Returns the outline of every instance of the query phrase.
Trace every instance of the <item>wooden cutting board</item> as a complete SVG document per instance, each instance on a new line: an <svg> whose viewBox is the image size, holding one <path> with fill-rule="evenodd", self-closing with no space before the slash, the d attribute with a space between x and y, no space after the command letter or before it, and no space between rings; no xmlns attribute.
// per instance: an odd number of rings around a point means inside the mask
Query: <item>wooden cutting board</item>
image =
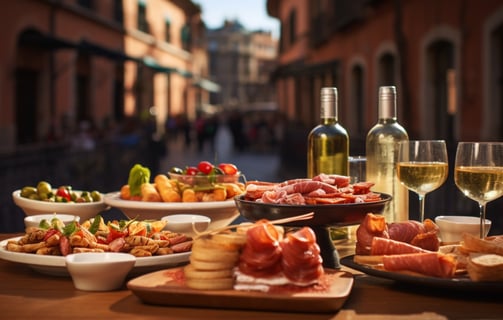
<svg viewBox="0 0 503 320"><path fill-rule="evenodd" d="M188 307L197 307L275 311L290 312L323 313L333 312L340 309L350 294L353 284L353 275L347 272L329 269L325 269L325 274L320 280L320 285L301 289L284 289L273 292L257 292L230 290L197 290L186 287L184 283L183 268L179 267L149 273L131 280L127 284L128 288L145 303L158 305Z"/></svg>

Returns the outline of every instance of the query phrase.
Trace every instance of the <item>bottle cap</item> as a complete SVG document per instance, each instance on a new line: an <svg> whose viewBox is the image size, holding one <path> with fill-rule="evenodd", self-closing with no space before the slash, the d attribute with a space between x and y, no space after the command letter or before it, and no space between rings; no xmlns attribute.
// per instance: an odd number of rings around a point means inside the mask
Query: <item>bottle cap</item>
<svg viewBox="0 0 503 320"><path fill-rule="evenodd" d="M381 86L379 89L379 104L378 106L379 118L383 119L396 118L396 90L395 86Z"/></svg>
<svg viewBox="0 0 503 320"><path fill-rule="evenodd" d="M338 114L338 93L336 87L323 87L321 90L321 110L320 114L321 118L329 118L333 117L337 118Z"/></svg>
<svg viewBox="0 0 503 320"><path fill-rule="evenodd" d="M321 90L321 98L322 102L326 102L324 101L331 102L337 102L337 98L338 94L337 89L336 87L323 87Z"/></svg>

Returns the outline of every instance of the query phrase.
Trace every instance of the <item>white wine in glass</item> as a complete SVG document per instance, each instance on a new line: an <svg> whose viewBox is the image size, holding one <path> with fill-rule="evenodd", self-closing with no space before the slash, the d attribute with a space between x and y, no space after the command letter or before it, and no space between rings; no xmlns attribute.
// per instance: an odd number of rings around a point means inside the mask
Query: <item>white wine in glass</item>
<svg viewBox="0 0 503 320"><path fill-rule="evenodd" d="M480 216L480 237L482 238L486 235L485 224L486 204L491 201L503 196L503 143L497 142L459 142L457 147L454 176L455 183L464 195L478 203Z"/></svg>
<svg viewBox="0 0 503 320"><path fill-rule="evenodd" d="M418 194L420 211L420 221L424 221L424 216L425 200L426 194L438 188L446 181L448 174L448 159L446 145L444 140L415 140L410 141L404 141L399 143L397 167L397 176L401 183L410 190Z"/></svg>

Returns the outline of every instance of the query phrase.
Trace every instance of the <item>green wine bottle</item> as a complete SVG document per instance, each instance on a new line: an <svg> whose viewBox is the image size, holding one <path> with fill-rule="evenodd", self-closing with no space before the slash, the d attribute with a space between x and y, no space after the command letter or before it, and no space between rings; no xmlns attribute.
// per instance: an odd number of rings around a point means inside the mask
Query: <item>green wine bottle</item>
<svg viewBox="0 0 503 320"><path fill-rule="evenodd" d="M333 87L325 87L321 89L321 96L320 115L321 121L319 125L312 129L308 136L307 165L307 176L311 178L322 173L329 174L349 175L348 157L349 155L349 136L346 130L338 121L338 95L337 88Z"/></svg>

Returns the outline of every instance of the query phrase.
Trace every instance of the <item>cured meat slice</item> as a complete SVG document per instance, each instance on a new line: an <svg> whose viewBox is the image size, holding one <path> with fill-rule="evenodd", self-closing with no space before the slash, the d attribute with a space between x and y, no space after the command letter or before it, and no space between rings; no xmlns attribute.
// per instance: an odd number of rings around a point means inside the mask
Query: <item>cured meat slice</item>
<svg viewBox="0 0 503 320"><path fill-rule="evenodd" d="M404 242L432 251L437 251L440 245L440 241L438 237L438 227L431 219L427 219L422 223L413 220L391 223L388 224L388 234L391 239Z"/></svg>
<svg viewBox="0 0 503 320"><path fill-rule="evenodd" d="M399 241L410 243L415 236L419 233L426 232L423 224L417 221L413 220L407 220L409 221L394 222L388 224L388 231L390 238Z"/></svg>
<svg viewBox="0 0 503 320"><path fill-rule="evenodd" d="M387 227L384 216L368 213L357 229L356 233L357 239L356 244L355 253L361 255L369 255L371 250L372 245L372 241L374 237L378 237L389 238Z"/></svg>
<svg viewBox="0 0 503 320"><path fill-rule="evenodd" d="M432 251L436 251L439 249L440 245L440 241L437 232L433 231L422 233L421 233L417 235L416 236L410 243L413 245L420 247L424 249Z"/></svg>
<svg viewBox="0 0 503 320"><path fill-rule="evenodd" d="M383 256L383 266L386 271L410 271L419 273L428 276L447 278L451 278L454 276L456 269L456 261L454 257L445 254L434 252L429 252L425 253L414 253L395 255L387 255Z"/></svg>
<svg viewBox="0 0 503 320"><path fill-rule="evenodd" d="M412 253L429 252L429 251L413 245L404 242L378 237L374 237L372 241L371 251L371 255L388 255L401 254Z"/></svg>
<svg viewBox="0 0 503 320"><path fill-rule="evenodd" d="M333 174L324 174L322 173L312 178L312 180L316 181L320 181L328 184L336 186L339 188L345 187L349 185L350 183L350 177L346 176L339 175Z"/></svg>
<svg viewBox="0 0 503 320"><path fill-rule="evenodd" d="M252 227L247 230L247 240L240 257L238 267L240 271L246 274L259 277L265 277L274 275L281 271L281 248L279 243L281 235L274 226L270 222L263 220L264 221L259 221Z"/></svg>
<svg viewBox="0 0 503 320"><path fill-rule="evenodd" d="M284 275L290 280L296 283L309 283L318 279L323 273L322 259L320 255L320 249L316 241L316 237L312 229L307 227L305 227L293 233L289 233L281 243L282 251L282 257L281 264Z"/></svg>
<svg viewBox="0 0 503 320"><path fill-rule="evenodd" d="M295 183L280 187L280 190L283 190L287 192L287 194L298 193L304 194L308 194L318 189L322 189L327 193L337 192L337 187L320 181L311 180L309 181L303 181Z"/></svg>

